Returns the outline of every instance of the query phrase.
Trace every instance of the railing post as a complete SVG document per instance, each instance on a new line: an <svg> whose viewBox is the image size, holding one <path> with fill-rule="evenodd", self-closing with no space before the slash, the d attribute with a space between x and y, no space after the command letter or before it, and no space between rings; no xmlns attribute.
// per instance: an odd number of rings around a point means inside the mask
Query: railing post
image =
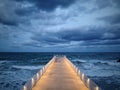
<svg viewBox="0 0 120 90"><path fill-rule="evenodd" d="M32 88L34 85L34 79L32 77Z"/></svg>
<svg viewBox="0 0 120 90"><path fill-rule="evenodd" d="M37 80L39 80L39 74L37 72Z"/></svg>
<svg viewBox="0 0 120 90"><path fill-rule="evenodd" d="M87 86L89 89L90 80L88 77L87 82Z"/></svg>
<svg viewBox="0 0 120 90"><path fill-rule="evenodd" d="M27 88L24 84L23 90L27 90Z"/></svg>
<svg viewBox="0 0 120 90"><path fill-rule="evenodd" d="M78 74L80 77L80 71L79 69Z"/></svg>
<svg viewBox="0 0 120 90"><path fill-rule="evenodd" d="M99 90L99 87L97 86L96 85L95 90Z"/></svg>

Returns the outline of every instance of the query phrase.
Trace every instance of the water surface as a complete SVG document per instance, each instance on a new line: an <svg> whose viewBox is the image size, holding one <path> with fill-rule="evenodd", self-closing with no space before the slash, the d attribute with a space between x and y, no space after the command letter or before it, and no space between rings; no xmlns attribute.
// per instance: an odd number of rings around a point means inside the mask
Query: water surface
<svg viewBox="0 0 120 90"><path fill-rule="evenodd" d="M28 80L41 68L55 55L58 54L63 54L65 55L76 65L89 77L95 82L103 89L101 90L120 90L120 63L117 63L116 60L120 58L120 53L54 53L50 52L52 53L0 53L0 90L20 90L20 89L24 83Z"/></svg>

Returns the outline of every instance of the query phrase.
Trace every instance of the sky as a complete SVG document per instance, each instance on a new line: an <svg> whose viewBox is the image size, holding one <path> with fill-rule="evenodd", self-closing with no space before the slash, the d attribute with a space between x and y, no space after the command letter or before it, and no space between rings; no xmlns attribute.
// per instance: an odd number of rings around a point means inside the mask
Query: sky
<svg viewBox="0 0 120 90"><path fill-rule="evenodd" d="M0 0L0 52L120 52L120 0Z"/></svg>

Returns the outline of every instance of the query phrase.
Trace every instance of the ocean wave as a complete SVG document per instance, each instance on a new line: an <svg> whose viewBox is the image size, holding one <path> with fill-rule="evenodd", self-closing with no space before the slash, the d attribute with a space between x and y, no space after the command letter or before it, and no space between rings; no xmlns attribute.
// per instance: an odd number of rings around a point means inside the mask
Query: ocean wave
<svg viewBox="0 0 120 90"><path fill-rule="evenodd" d="M87 61L86 60L78 59L75 59L71 60L72 62L79 63L86 63Z"/></svg>
<svg viewBox="0 0 120 90"><path fill-rule="evenodd" d="M84 70L84 71L87 76L94 77L103 77L116 76L120 76L120 75L119 71L107 70L108 71L104 70L98 70L93 69L89 70Z"/></svg>
<svg viewBox="0 0 120 90"><path fill-rule="evenodd" d="M87 64L85 63L89 64L100 65L104 65L115 66L119 66L120 64L120 63L115 62L117 61L111 60L90 60L78 59L74 59L70 61L73 61L71 62L78 64L83 63Z"/></svg>
<svg viewBox="0 0 120 90"><path fill-rule="evenodd" d="M7 81L6 82L4 81L0 81L0 90L20 90L23 85L24 85L25 81L18 80L20 81L14 80L16 81L9 81L11 82Z"/></svg>
<svg viewBox="0 0 120 90"><path fill-rule="evenodd" d="M89 69L93 68L95 66L93 64L89 63L88 64L82 65L84 69L88 70Z"/></svg>
<svg viewBox="0 0 120 90"><path fill-rule="evenodd" d="M120 63L118 63L114 61L98 61L93 64L100 64L112 66L119 66L120 64Z"/></svg>
<svg viewBox="0 0 120 90"><path fill-rule="evenodd" d="M7 62L5 61L0 61L0 64L5 63Z"/></svg>
<svg viewBox="0 0 120 90"><path fill-rule="evenodd" d="M12 68L19 69L23 69L32 70L36 69L40 69L44 66L21 66L13 65Z"/></svg>

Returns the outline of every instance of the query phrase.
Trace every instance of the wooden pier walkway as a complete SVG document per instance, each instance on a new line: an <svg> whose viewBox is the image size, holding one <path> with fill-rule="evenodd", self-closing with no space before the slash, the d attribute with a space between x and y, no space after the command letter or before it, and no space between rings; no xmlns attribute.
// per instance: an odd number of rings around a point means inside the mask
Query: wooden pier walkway
<svg viewBox="0 0 120 90"><path fill-rule="evenodd" d="M66 56L54 56L44 67L33 76L30 80L26 82L24 86L23 86L21 90L101 90L101 88L99 88L97 84L96 84L82 72L81 71L79 68L74 65L71 61L66 58Z"/></svg>
<svg viewBox="0 0 120 90"><path fill-rule="evenodd" d="M36 84L33 88L32 90L88 90L88 89L80 79L77 74L76 74L72 68L69 64L65 59L61 57L60 59L60 57L58 58L53 62L55 63L52 63L41 78Z"/></svg>

